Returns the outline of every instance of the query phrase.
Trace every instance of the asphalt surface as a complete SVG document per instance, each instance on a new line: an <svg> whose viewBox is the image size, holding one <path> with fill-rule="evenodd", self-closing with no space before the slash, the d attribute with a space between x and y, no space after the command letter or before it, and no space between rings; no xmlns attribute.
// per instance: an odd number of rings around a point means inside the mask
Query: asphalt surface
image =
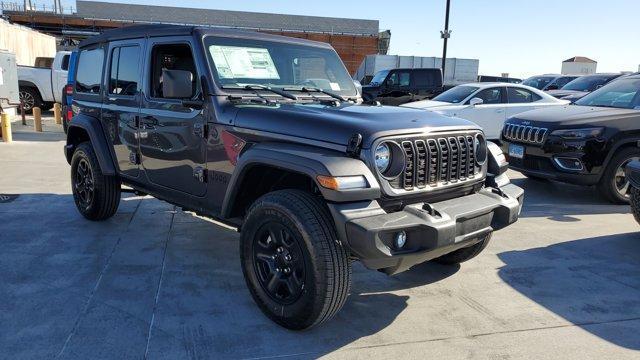
<svg viewBox="0 0 640 360"><path fill-rule="evenodd" d="M44 133L37 134L15 123L14 144L0 143L0 194L20 195L0 205L0 359L109 359L304 358L328 358L549 359L640 359L640 227L633 219L627 206L610 206L591 189L528 179L512 172L513 181L526 189L525 208L517 224L495 234L492 243L479 257L457 268L425 263L393 278L355 264L351 295L342 311L330 323L306 332L288 332L266 319L254 304L244 284L238 254L239 233L152 198L124 195L118 212L112 219L98 223L84 220L75 209L70 191L69 168L62 154L63 137L58 126L46 124Z"/></svg>

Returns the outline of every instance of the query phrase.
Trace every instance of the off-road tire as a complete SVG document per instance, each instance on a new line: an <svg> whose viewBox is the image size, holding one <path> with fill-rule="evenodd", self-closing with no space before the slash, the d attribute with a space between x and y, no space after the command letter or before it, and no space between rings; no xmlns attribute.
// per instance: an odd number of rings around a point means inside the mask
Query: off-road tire
<svg viewBox="0 0 640 360"><path fill-rule="evenodd" d="M486 248L490 241L492 234L493 233L489 233L479 242L471 246L460 249L434 259L435 262L447 265L452 265L461 263L469 260L477 256Z"/></svg>
<svg viewBox="0 0 640 360"><path fill-rule="evenodd" d="M316 326L330 319L342 308L349 294L351 278L351 266L348 251L337 238L334 224L326 206L320 198L309 193L297 190L280 190L265 195L256 200L247 213L241 232L240 251L242 268L246 283L255 302L266 316L283 327L294 330L302 330ZM257 242L265 226L275 226L284 226L300 246L303 264L304 276L299 297L289 304L284 304L276 300L259 281L257 255L254 255L254 247L258 250Z"/></svg>
<svg viewBox="0 0 640 360"><path fill-rule="evenodd" d="M19 93L24 93L31 97L33 100L33 104L25 105L25 113L29 114L33 113L32 112L33 107L40 107L40 109L43 105L42 99L37 89L30 87L22 87L19 89ZM20 94L20 100L22 100L24 94Z"/></svg>
<svg viewBox="0 0 640 360"><path fill-rule="evenodd" d="M621 196L615 188L613 180L618 167L625 161L631 157L640 156L640 149L634 147L632 148L626 148L620 151L616 154L613 157L609 162L598 185L598 190L602 196L610 202L616 204L629 204L629 199Z"/></svg>
<svg viewBox="0 0 640 360"><path fill-rule="evenodd" d="M637 222L640 224L640 189L634 187L631 191L631 206L633 214Z"/></svg>
<svg viewBox="0 0 640 360"><path fill-rule="evenodd" d="M117 176L108 176L103 174L92 146L90 142L83 142L77 146L73 154L71 162L71 181L74 200L79 211L84 217L90 220L97 221L108 219L115 214L119 206L121 190L120 182ZM77 178L80 164L88 165L92 178L93 190L93 194L90 201L86 202L82 200L83 196L79 190Z"/></svg>

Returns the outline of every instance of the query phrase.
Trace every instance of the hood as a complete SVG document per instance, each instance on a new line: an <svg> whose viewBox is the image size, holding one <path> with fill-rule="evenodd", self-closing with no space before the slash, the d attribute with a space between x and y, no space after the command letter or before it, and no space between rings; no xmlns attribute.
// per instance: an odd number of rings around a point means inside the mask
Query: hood
<svg viewBox="0 0 640 360"><path fill-rule="evenodd" d="M559 89L561 90L553 90L547 91L548 94L557 98L563 98L569 96L580 95L580 97L585 95L589 92L582 91L570 90L563 90Z"/></svg>
<svg viewBox="0 0 640 360"><path fill-rule="evenodd" d="M424 109L438 108L437 110L448 108L458 108L463 105L445 102L430 100L422 100L420 101L412 102L400 105L400 106L405 107Z"/></svg>
<svg viewBox="0 0 640 360"><path fill-rule="evenodd" d="M524 112L517 115L512 118L516 123L525 121L534 122L538 125L550 127L569 126L607 126L608 122L617 121L622 119L635 117L640 118L640 111L632 109L625 109L585 106L573 105L566 105L564 106L549 107L541 109Z"/></svg>
<svg viewBox="0 0 640 360"><path fill-rule="evenodd" d="M358 105L345 103L337 107L317 104L285 104L272 105L235 105L238 109L234 125L244 128L291 136L305 139L332 143L346 146L353 134L361 134L363 138L363 148L369 148L374 140L380 137L390 135L423 133L433 131L450 131L468 129L480 129L477 125L462 119L449 117L432 112L415 109L387 106Z"/></svg>

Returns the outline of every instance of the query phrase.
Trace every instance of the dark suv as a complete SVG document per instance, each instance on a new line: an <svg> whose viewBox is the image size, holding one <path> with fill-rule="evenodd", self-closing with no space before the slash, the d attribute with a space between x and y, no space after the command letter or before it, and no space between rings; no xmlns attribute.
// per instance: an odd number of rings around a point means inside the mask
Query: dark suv
<svg viewBox="0 0 640 360"><path fill-rule="evenodd" d="M65 152L71 167L72 191L79 212L90 220L105 220L117 211L122 185L234 226L241 232L240 249L242 269L253 299L267 316L284 327L303 330L331 318L343 305L349 293L352 260L360 260L366 267L394 274L431 259L454 265L478 255L487 245L492 232L517 221L524 192L505 177L507 165L499 147L486 142L480 128L469 122L414 109L363 105L352 80L335 51L327 44L260 33L192 27L145 25L109 31L80 43L73 102L74 118L70 123Z"/></svg>
<svg viewBox="0 0 640 360"><path fill-rule="evenodd" d="M595 74L582 76L576 79L571 81L559 89L553 90L548 90L549 94L555 97L574 102L591 92L602 87L611 81L623 75L619 73L617 74Z"/></svg>
<svg viewBox="0 0 640 360"><path fill-rule="evenodd" d="M370 83L362 87L362 97L367 101L377 101L385 105L399 105L414 101L429 99L443 92L443 78L441 69L437 68L400 69L383 70L376 73Z"/></svg>
<svg viewBox="0 0 640 360"><path fill-rule="evenodd" d="M508 153L510 166L528 176L558 180L581 185L598 185L600 191L606 198L615 203L628 203L630 196L629 182L625 175L625 168L631 161L640 159L640 75L631 75L614 81L580 99L573 105L529 111L517 115L507 120L503 129L502 137L505 149Z"/></svg>
<svg viewBox="0 0 640 360"><path fill-rule="evenodd" d="M630 200L633 214L637 222L640 224L640 161L632 161L627 165L626 169L626 175L629 181L631 188Z"/></svg>

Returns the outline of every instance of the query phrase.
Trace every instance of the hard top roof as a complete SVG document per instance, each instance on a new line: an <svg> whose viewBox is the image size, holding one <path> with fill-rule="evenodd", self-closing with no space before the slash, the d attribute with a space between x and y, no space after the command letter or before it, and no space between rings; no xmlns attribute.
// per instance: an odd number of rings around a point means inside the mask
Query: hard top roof
<svg viewBox="0 0 640 360"><path fill-rule="evenodd" d="M90 45L112 41L148 37L177 36L182 36L191 35L195 33L218 36L244 38L256 40L275 41L301 45L331 48L330 44L303 39L246 30L220 28L196 26L173 25L159 24L147 24L143 25L134 25L106 31L100 34L86 39L81 42L79 47L85 47Z"/></svg>

